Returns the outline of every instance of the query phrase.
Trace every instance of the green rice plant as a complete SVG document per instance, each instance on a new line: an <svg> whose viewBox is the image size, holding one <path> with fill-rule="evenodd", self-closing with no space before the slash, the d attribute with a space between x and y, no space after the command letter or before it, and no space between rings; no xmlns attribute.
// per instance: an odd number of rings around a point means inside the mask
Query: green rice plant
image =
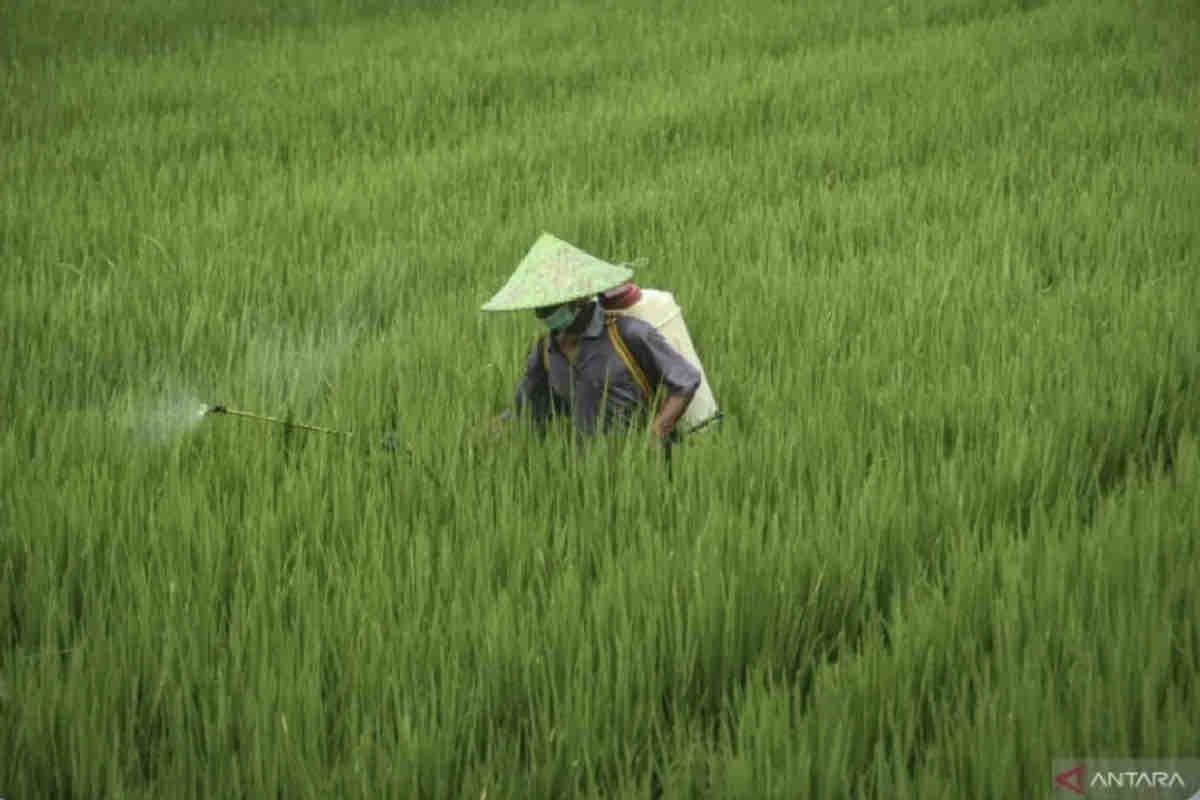
<svg viewBox="0 0 1200 800"><path fill-rule="evenodd" d="M0 796L807 797L1019 797L1046 791L1053 758L1070 754L1187 755L1200 739L1195 577L1200 421L1198 83L1195 10L1183 2L943 0L566 5L546 2L181 4L148 0L134 4L15 3L0 18L0 709ZM727 420L722 430L679 445L669 474L639 435L574 446L564 425L543 440L521 422L492 438L483 424L509 402L537 322L477 311L544 229L613 261L639 259L638 282L676 292ZM352 433L338 438L202 411L214 402Z"/></svg>

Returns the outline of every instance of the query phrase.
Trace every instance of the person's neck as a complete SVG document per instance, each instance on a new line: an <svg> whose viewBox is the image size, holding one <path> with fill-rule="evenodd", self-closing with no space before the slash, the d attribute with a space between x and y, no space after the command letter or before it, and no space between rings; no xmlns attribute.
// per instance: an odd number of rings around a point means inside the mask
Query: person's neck
<svg viewBox="0 0 1200 800"><path fill-rule="evenodd" d="M568 335L576 339L587 329L591 322L596 311L596 305L592 304L582 309L572 324L563 331L563 335Z"/></svg>

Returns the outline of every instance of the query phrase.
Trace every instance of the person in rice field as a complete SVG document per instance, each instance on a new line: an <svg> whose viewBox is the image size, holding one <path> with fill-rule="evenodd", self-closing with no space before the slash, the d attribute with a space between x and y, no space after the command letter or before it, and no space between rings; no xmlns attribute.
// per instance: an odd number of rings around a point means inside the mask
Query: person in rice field
<svg viewBox="0 0 1200 800"><path fill-rule="evenodd" d="M653 441L666 445L673 439L676 425L701 383L701 372L678 353L654 327L641 319L607 312L599 301L601 294L625 285L633 274L629 268L607 263L550 234L540 236L503 288L482 307L485 311L532 310L547 332L536 341L527 354L524 374L515 391L514 403L518 414L528 414L541 431L555 415L570 415L577 431L584 436L607 430L635 427L648 421Z"/></svg>

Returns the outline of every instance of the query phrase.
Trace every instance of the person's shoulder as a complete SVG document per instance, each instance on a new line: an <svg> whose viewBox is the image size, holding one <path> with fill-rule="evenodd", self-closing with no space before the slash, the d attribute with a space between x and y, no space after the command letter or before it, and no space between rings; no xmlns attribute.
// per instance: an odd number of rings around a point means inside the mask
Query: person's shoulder
<svg viewBox="0 0 1200 800"><path fill-rule="evenodd" d="M549 340L548 334L542 334L530 340L527 352L530 357L540 357L542 353L546 350Z"/></svg>
<svg viewBox="0 0 1200 800"><path fill-rule="evenodd" d="M623 337L641 340L645 338L655 331L654 326L642 319L626 315L618 314L613 314L609 319L615 319L618 330Z"/></svg>

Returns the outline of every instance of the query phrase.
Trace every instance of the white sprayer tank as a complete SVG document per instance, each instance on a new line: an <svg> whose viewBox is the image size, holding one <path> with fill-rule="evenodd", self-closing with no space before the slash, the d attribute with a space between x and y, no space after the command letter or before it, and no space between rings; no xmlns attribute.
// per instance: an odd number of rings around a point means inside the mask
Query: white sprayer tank
<svg viewBox="0 0 1200 800"><path fill-rule="evenodd" d="M659 332L683 357L700 371L701 383L678 423L678 427L685 433L691 431L713 419L718 413L718 408L706 375L683 318L682 311L670 292L660 290L640 288L640 299L625 308L607 308L611 312L640 319L654 326Z"/></svg>

